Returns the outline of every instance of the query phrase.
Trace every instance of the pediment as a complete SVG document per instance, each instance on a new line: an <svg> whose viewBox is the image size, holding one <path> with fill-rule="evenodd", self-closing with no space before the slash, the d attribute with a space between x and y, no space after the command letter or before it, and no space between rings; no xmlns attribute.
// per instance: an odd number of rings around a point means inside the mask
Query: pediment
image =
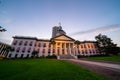
<svg viewBox="0 0 120 80"><path fill-rule="evenodd" d="M57 36L51 39L58 40L65 40L69 41L73 41L75 40L70 37L66 35L61 35Z"/></svg>

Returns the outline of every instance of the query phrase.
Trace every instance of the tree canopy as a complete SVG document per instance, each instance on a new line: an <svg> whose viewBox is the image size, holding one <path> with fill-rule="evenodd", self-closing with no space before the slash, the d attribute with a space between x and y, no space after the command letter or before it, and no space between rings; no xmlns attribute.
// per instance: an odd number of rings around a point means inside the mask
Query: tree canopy
<svg viewBox="0 0 120 80"><path fill-rule="evenodd" d="M95 37L96 41L97 39L97 44L99 48L101 53L110 54L116 54L120 52L120 48L116 46L118 45L116 44L114 44L111 39L112 38L109 38L105 35L100 34L96 36Z"/></svg>
<svg viewBox="0 0 120 80"><path fill-rule="evenodd" d="M7 31L6 29L0 26L0 32L4 32Z"/></svg>

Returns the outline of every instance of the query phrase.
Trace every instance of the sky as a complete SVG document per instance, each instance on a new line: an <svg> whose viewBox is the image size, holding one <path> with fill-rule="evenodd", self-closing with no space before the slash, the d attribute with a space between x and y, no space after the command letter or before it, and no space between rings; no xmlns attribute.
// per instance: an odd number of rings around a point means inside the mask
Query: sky
<svg viewBox="0 0 120 80"><path fill-rule="evenodd" d="M40 39L50 39L52 35L52 27L54 26L58 26L60 21L63 30L65 30L67 34L67 35L73 38L81 41L88 40L95 40L95 36L101 33L101 34L106 35L112 39L115 44L119 44L117 45L120 46L120 36L119 38L120 32L120 0L0 0L0 26L4 27L7 31L5 32L0 32L0 41L10 44L11 44L12 40L13 40L12 37L17 35L18 36L29 36L36 37Z"/></svg>

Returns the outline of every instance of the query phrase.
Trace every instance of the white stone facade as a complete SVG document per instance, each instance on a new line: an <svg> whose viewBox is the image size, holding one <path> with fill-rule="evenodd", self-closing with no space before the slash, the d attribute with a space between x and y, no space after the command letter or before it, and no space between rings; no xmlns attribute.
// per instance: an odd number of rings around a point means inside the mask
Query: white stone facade
<svg viewBox="0 0 120 80"><path fill-rule="evenodd" d="M38 51L38 57L52 55L57 55L55 56L64 55L68 55L68 54L72 56L83 55L83 56L98 55L100 54L98 49L96 45L96 42L92 41L84 41L82 42L78 45L75 44L75 39L72 38L66 35L67 34L63 31L61 26L56 27L60 29L58 29L58 32L55 32L55 30L57 30L55 26L53 29L53 31L52 35L55 34L54 37L53 37L50 39L49 40L39 39L35 37L29 37L17 36L13 37L13 41L11 46L14 48L14 51L7 56L9 58L20 58L31 57L31 55L34 50L37 51ZM54 41L55 43L54 45L51 41ZM58 35L56 34L61 33Z"/></svg>
<svg viewBox="0 0 120 80"><path fill-rule="evenodd" d="M91 41L87 41L81 42L81 44L77 46L78 45L74 44L74 42L75 40L65 35L60 35L54 38L50 38L55 41L55 42L54 46L53 44L51 44L50 40L46 40L34 38L24 37L15 36L13 42L12 41L12 46L14 49L14 51L10 54L7 56L10 58L18 58L31 57L31 54L33 50L35 50L39 52L38 57L44 56L53 55L53 54L57 56L60 55L65 55L70 54L75 56L78 55L82 55L87 56L100 54L97 47L95 42Z"/></svg>

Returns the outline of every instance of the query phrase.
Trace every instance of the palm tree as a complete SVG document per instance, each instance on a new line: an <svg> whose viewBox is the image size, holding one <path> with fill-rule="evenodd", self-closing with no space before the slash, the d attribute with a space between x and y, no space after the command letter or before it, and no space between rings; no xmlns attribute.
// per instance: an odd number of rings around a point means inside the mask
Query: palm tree
<svg viewBox="0 0 120 80"><path fill-rule="evenodd" d="M39 52L35 50L32 52L32 57L36 58L34 57L38 56L38 54Z"/></svg>

